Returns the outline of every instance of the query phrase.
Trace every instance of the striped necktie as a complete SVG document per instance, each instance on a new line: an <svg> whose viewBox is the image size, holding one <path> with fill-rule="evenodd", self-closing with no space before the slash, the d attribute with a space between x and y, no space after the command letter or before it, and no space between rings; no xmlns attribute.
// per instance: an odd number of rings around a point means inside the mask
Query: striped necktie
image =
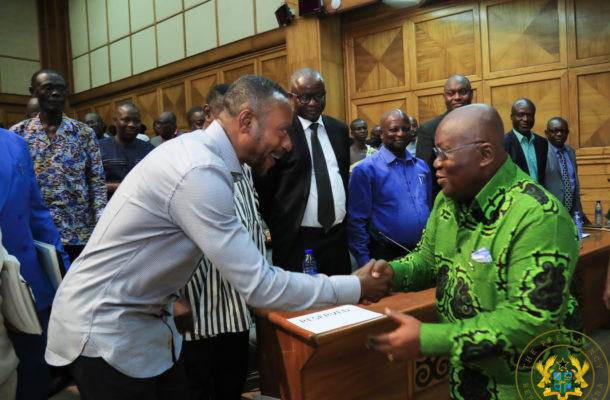
<svg viewBox="0 0 610 400"><path fill-rule="evenodd" d="M567 164L565 157L565 149L560 149L558 153L560 157L561 161L562 169L562 178L564 198L563 202L566 209L570 212L572 207L573 199L573 192L570 180Z"/></svg>

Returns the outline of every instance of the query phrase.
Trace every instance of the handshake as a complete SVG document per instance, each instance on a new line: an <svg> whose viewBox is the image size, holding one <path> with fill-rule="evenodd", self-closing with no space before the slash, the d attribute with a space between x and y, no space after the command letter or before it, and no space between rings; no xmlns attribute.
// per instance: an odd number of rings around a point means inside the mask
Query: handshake
<svg viewBox="0 0 610 400"><path fill-rule="evenodd" d="M387 296L389 291L392 286L392 281L394 273L389 264L384 260L378 260L372 259L352 274L360 278L361 288L361 295L360 302L366 305L379 301L383 297Z"/></svg>

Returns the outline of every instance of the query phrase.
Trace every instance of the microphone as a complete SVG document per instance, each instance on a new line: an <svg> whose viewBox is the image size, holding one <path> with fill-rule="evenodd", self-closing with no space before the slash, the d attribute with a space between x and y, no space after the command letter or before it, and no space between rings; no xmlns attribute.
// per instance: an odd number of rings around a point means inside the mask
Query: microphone
<svg viewBox="0 0 610 400"><path fill-rule="evenodd" d="M371 226L371 231L372 229L373 233L378 234L407 252L407 253L411 253L412 251L408 249L388 236L381 231L375 226Z"/></svg>

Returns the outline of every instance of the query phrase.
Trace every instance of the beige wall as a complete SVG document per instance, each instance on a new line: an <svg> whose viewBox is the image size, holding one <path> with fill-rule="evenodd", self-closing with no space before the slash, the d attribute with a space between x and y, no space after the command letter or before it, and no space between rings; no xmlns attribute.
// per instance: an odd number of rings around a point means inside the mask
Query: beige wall
<svg viewBox="0 0 610 400"><path fill-rule="evenodd" d="M281 4L280 0L69 0L70 30L71 37L74 92L78 93L148 71L227 44L277 28L274 11Z"/></svg>
<svg viewBox="0 0 610 400"><path fill-rule="evenodd" d="M40 60L38 34L38 21L35 0L1 0L0 5L0 93L28 95L29 82L32 74L40 69Z"/></svg>

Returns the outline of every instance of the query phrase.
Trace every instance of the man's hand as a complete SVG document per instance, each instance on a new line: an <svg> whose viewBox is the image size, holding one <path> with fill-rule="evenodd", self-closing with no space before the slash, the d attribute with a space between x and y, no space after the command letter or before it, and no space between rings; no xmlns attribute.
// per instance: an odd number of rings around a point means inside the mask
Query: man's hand
<svg viewBox="0 0 610 400"><path fill-rule="evenodd" d="M367 347L384 355L391 361L397 360L404 361L414 359L421 356L420 349L420 328L421 322L412 316L396 312L386 308L385 313L389 318L400 324L397 329L389 333L371 336L368 338Z"/></svg>
<svg viewBox="0 0 610 400"><path fill-rule="evenodd" d="M375 262L372 268L371 274L374 278L378 278L383 275L389 276L391 281L392 280L394 276L394 272L391 266L384 260L371 260Z"/></svg>
<svg viewBox="0 0 610 400"><path fill-rule="evenodd" d="M194 331L194 322L190 305L183 297L181 299L173 303L173 310L174 322L179 333L184 335L186 331Z"/></svg>
<svg viewBox="0 0 610 400"><path fill-rule="evenodd" d="M391 277L385 274L379 273L376 278L373 274L373 267L376 262L373 258L367 263L353 274L359 277L361 285L361 296L360 301L365 304L369 304L373 302L376 302L383 297L387 296L391 283Z"/></svg>

